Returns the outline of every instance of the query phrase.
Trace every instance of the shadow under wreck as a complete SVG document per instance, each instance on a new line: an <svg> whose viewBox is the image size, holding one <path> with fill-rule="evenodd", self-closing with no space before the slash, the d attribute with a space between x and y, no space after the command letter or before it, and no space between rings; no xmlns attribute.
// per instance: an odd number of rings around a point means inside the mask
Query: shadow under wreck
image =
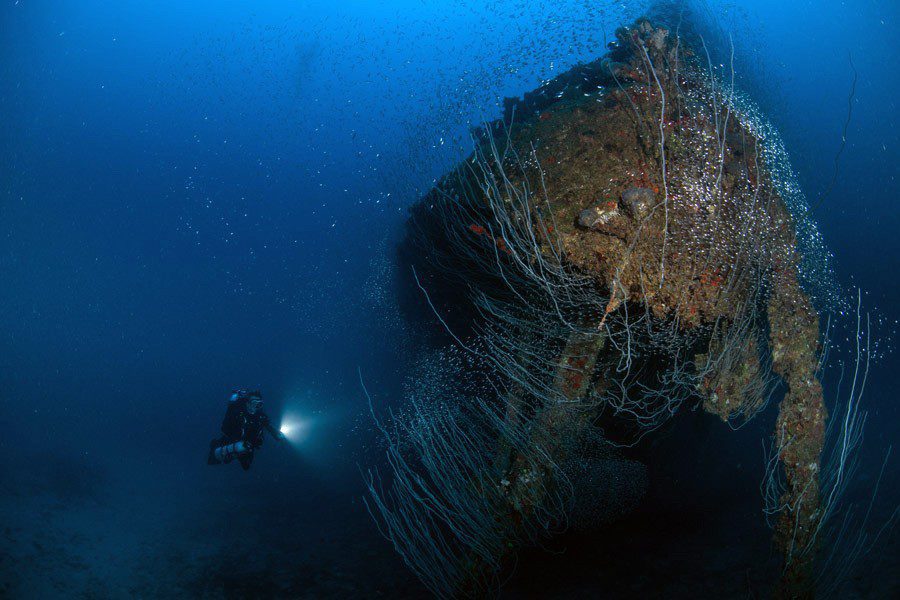
<svg viewBox="0 0 900 600"><path fill-rule="evenodd" d="M451 385L414 395L409 411L383 426L393 478L389 487L371 475L369 506L386 536L431 591L443 597L477 596L496 589L515 550L565 526L577 495L592 494L583 482L600 487L603 478L578 476L572 466L592 459L636 485L621 494L639 495L644 470L625 460L619 450L653 431L690 402L738 428L782 392L764 500L785 565L777 593L783 597L808 597L815 592L814 565L824 520L831 517L833 496L821 470L827 416L820 381L820 315L812 300L810 281L829 269L799 249L798 237L810 229L802 206L793 206L781 177L785 167L775 134L711 63L703 39L687 37L643 19L617 32L609 54L589 65L581 65L520 100L507 100L504 117L475 133L475 151L412 209L405 249L416 285L469 363L459 369L482 382L463 391Z"/></svg>

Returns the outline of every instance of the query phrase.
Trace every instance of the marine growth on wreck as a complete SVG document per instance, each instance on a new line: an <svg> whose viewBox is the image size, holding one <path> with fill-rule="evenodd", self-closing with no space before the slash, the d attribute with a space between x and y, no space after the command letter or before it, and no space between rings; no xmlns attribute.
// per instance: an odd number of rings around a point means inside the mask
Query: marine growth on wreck
<svg viewBox="0 0 900 600"><path fill-rule="evenodd" d="M775 399L780 404L764 501L784 567L776 592L783 597L813 596L818 535L832 506L820 480L827 416L820 381L822 324L808 282L824 269L797 238L811 227L780 178L783 166L771 132L738 93L727 70L714 69L702 39L642 20L617 31L608 55L578 67L519 99L506 101L503 118L484 126L475 134L475 151L417 204L410 216L407 245L414 257L412 275L428 304L438 287L455 289L470 328L455 332L436 307L433 313L482 372L492 391L461 399L417 397L412 417L384 427L394 479L388 485L371 476L369 504L387 537L431 591L442 597L479 596L496 588L516 549L551 533L567 519L577 495L587 493L570 467L574 455L618 460L633 481L641 477L615 449L648 435L683 407L697 405L737 428Z"/></svg>

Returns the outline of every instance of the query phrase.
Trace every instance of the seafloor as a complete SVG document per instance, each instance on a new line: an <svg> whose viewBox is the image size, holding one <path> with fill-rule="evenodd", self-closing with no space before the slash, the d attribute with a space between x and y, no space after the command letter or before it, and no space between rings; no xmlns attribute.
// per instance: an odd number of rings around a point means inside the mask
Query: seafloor
<svg viewBox="0 0 900 600"><path fill-rule="evenodd" d="M211 470L199 460L175 470L153 459L143 464L135 458L131 477L120 477L122 457L79 456L64 460L50 455L24 457L9 464L0 493L0 598L423 598L427 596L384 539L379 537L352 485L353 469L347 468L340 483L305 479L302 490L278 475L279 452L269 449L260 459L273 463L245 474L238 469ZM777 576L777 555L760 511L758 461L747 465L744 444L758 444L760 432L748 427L735 433L703 412L686 412L646 450L654 464L649 495L632 515L604 529L568 534L520 555L517 568L500 595L505 598L766 598ZM891 598L900 590L900 574L881 571L881 576L853 579L842 598ZM900 549L894 537L890 546L867 558L871 566L898 564ZM686 447L684 436L696 442Z"/></svg>

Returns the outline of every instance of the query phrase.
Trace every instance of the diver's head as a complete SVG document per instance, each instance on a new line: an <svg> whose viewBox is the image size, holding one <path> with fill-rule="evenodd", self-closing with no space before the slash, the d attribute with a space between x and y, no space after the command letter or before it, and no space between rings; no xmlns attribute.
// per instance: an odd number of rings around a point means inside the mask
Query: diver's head
<svg viewBox="0 0 900 600"><path fill-rule="evenodd" d="M260 391L252 391L247 394L247 409L250 414L255 414L261 409L262 405L262 399Z"/></svg>

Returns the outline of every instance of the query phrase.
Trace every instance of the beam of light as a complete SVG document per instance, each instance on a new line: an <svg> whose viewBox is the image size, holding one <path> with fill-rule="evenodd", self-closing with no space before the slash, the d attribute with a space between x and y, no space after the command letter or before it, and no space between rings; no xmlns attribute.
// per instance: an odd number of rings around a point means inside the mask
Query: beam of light
<svg viewBox="0 0 900 600"><path fill-rule="evenodd" d="M293 446L301 443L308 438L311 427L311 421L293 414L287 414L282 419L279 430Z"/></svg>
<svg viewBox="0 0 900 600"><path fill-rule="evenodd" d="M341 477L349 474L345 471L338 475L337 469L351 469L355 476L357 469L356 461L347 461L344 451L338 448L346 433L346 426L353 420L346 407L351 403L349 399L336 398L332 395L324 396L319 392L309 387L307 382L301 381L292 389L286 390L280 402L273 404L278 407L271 416L273 425L285 435L287 444L281 444L284 450L290 449L290 453L307 465L319 472L320 476Z"/></svg>

